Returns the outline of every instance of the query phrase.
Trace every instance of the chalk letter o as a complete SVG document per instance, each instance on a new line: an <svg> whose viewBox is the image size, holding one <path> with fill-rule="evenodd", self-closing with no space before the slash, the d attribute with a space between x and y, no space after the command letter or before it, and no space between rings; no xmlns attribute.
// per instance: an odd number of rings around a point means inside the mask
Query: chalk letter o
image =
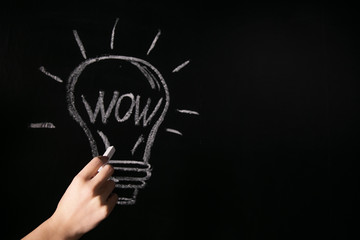
<svg viewBox="0 0 360 240"><path fill-rule="evenodd" d="M118 99L115 110L115 117L118 122L123 122L129 119L133 111L134 105L135 107L134 95L131 93L127 93L129 94L124 94ZM131 105L124 116L121 118L119 115L119 109L121 102L125 97L127 97L131 99Z"/></svg>

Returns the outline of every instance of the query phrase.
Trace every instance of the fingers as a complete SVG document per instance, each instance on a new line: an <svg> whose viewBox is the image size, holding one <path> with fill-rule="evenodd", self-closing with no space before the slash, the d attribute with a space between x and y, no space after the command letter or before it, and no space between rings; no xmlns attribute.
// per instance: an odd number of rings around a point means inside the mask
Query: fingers
<svg viewBox="0 0 360 240"><path fill-rule="evenodd" d="M118 198L117 194L112 192L114 190L115 186L115 182L112 180L108 180L100 186L98 188L96 191L97 198L99 199L101 207L103 210L103 218L107 217L114 208L117 202Z"/></svg>
<svg viewBox="0 0 360 240"><path fill-rule="evenodd" d="M115 182L112 180L108 180L100 187L99 187L97 191L101 198L102 202L106 202L111 194L115 187Z"/></svg>
<svg viewBox="0 0 360 240"><path fill-rule="evenodd" d="M114 181L110 180L108 180L102 187L102 188L98 190L98 198L100 202L99 202L103 211L103 218L106 218L112 211L116 205L118 200L118 196L116 193L112 193L112 191L115 187L115 185Z"/></svg>
<svg viewBox="0 0 360 240"><path fill-rule="evenodd" d="M100 156L94 158L80 171L78 175L88 180L92 178L98 173L98 169L106 163L108 159L107 157Z"/></svg>
<svg viewBox="0 0 360 240"><path fill-rule="evenodd" d="M108 164L105 164L101 169L92 180L93 181L95 182L95 185L101 185L105 182L111 177L114 172L114 170L112 166Z"/></svg>
<svg viewBox="0 0 360 240"><path fill-rule="evenodd" d="M101 195L102 201L106 201L109 196L114 188L115 188L115 184L112 180L108 180L112 175L114 171L113 167L106 163L109 158L101 156L94 158L82 169L78 175L87 180L88 180L91 185L93 190L96 195Z"/></svg>
<svg viewBox="0 0 360 240"><path fill-rule="evenodd" d="M118 200L118 195L114 193L112 193L107 200L106 208L107 210L107 215L106 213L107 217L112 211L116 205L116 204Z"/></svg>

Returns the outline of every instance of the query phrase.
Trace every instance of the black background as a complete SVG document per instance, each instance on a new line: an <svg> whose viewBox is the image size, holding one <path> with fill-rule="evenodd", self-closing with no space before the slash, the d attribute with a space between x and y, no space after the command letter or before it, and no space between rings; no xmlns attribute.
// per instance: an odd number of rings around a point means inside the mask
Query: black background
<svg viewBox="0 0 360 240"><path fill-rule="evenodd" d="M358 80L358 12L352 5L306 4L261 4L214 2L172 2L162 3L146 1L91 1L21 3L15 1L1 8L0 78L1 83L2 187L2 214L6 239L19 239L32 230L53 213L59 200L74 176L92 158L89 145L81 129L68 113L65 97L65 84L56 82L39 71L39 66L44 66L52 73L64 79L83 60L72 33L72 29L77 29L89 56L98 56L109 52L110 35L115 19L119 18L114 46L114 53L144 58L160 70L167 82L171 96L171 105L167 116L156 138L151 157L153 174L146 188L140 191L136 206L117 206L112 214L95 229L85 235L82 239L184 239L196 237L203 239L350 239L350 235L358 234L356 220L359 198L357 161L359 156ZM29 122L47 122L56 124L56 129L28 129ZM146 52L159 28L162 32L154 50L146 57ZM200 116L182 115L176 112L177 107L199 111ZM175 75L170 71L189 58L191 63ZM167 127L178 129L183 133L182 137L163 131Z"/></svg>

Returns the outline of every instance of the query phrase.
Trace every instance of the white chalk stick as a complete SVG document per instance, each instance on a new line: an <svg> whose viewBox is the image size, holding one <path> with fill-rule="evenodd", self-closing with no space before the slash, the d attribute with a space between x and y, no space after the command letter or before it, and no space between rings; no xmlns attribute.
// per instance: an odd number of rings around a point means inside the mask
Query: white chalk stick
<svg viewBox="0 0 360 240"><path fill-rule="evenodd" d="M108 147L103 155L104 156L108 157L108 160L110 160L115 152L115 150L116 150L114 146L109 146L111 147Z"/></svg>
<svg viewBox="0 0 360 240"><path fill-rule="evenodd" d="M114 154L116 149L115 148L114 146L109 146L111 147L108 147L103 155L103 156L108 157L108 161L111 159ZM106 163L98 169L98 172L100 172L100 171L103 167L104 166L109 163L107 162L108 163Z"/></svg>

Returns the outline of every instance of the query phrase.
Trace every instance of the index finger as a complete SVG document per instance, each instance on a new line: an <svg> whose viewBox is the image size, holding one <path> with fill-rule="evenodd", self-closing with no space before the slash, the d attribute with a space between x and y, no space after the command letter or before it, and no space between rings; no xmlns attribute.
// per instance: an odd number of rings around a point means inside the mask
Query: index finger
<svg viewBox="0 0 360 240"><path fill-rule="evenodd" d="M86 179L90 179L94 177L98 172L98 169L102 166L107 162L108 158L103 156L98 156L100 157L95 157L80 171L78 175L81 176Z"/></svg>

